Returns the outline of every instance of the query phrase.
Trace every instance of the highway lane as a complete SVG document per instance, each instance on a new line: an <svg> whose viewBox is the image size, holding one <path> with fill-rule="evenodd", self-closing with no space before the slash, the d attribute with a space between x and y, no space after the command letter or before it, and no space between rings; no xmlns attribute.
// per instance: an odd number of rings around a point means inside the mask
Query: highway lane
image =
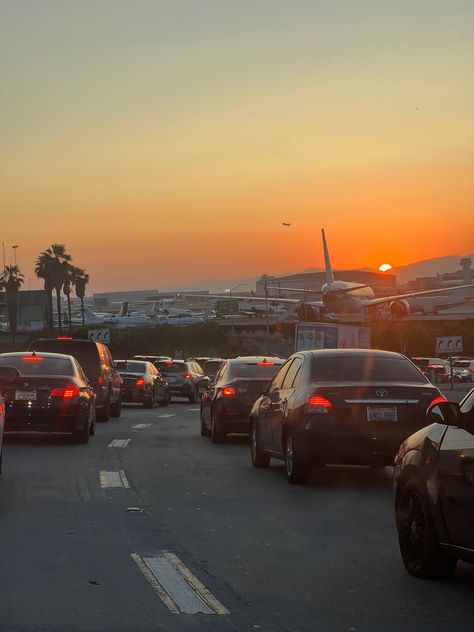
<svg viewBox="0 0 474 632"><path fill-rule="evenodd" d="M225 630L305 631L324 630L472 630L474 570L462 564L452 582L425 582L408 577L401 564L396 543L391 494L391 470L377 471L353 467L329 467L319 471L307 487L288 486L280 463L258 472L250 467L247 441L236 437L220 447L199 436L199 408L184 402L148 411L127 405L121 419L102 424L88 446L76 446L64 438L10 436L5 448L4 469L0 484L0 630L7 632L72 631ZM165 551L174 554L229 614L172 614L145 575L151 564L171 589L173 578ZM178 585L175 599L193 609ZM107 447L115 440L129 440L124 447ZM120 487L100 487L116 483Z"/></svg>

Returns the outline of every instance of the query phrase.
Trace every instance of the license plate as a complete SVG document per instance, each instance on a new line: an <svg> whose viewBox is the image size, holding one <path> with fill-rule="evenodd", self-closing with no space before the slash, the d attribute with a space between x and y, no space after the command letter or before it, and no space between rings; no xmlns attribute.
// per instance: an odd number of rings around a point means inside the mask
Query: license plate
<svg viewBox="0 0 474 632"><path fill-rule="evenodd" d="M18 391L18 389L15 393L15 400L30 401L36 401L36 390L30 391Z"/></svg>
<svg viewBox="0 0 474 632"><path fill-rule="evenodd" d="M178 380L176 379L178 378L170 376L166 378L167 382L170 383L174 383Z"/></svg>
<svg viewBox="0 0 474 632"><path fill-rule="evenodd" d="M367 407L367 421L372 422L397 422L397 410L396 406L387 406L385 407Z"/></svg>

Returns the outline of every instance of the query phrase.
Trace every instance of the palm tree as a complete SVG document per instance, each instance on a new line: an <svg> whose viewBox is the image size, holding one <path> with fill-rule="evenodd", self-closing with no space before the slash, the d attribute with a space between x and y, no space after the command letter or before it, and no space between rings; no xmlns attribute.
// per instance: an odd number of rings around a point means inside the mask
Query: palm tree
<svg viewBox="0 0 474 632"><path fill-rule="evenodd" d="M65 273L63 285L63 291L67 299L68 318L69 324L69 329L71 329L71 321L72 317L71 310L71 302L70 298L72 287L75 282L75 271L79 269L69 263L65 263Z"/></svg>
<svg viewBox="0 0 474 632"><path fill-rule="evenodd" d="M0 277L0 286L5 289L8 315L10 330L12 334L13 341L15 341L15 336L17 329L18 303L18 292L24 281L24 277L17 265L6 266Z"/></svg>
<svg viewBox="0 0 474 632"><path fill-rule="evenodd" d="M90 279L88 274L86 273L85 269L78 268L74 268L73 278L72 282L75 287L77 297L79 297L81 301L81 309L82 319L83 325L85 325L84 306L84 301L86 285L88 284Z"/></svg>
<svg viewBox="0 0 474 632"><path fill-rule="evenodd" d="M52 257L49 249L41 253L37 258L35 265L35 273L38 278L44 279L44 288L48 296L47 321L47 325L52 328L53 324L52 294L54 287L52 279L52 269L54 265Z"/></svg>
<svg viewBox="0 0 474 632"><path fill-rule="evenodd" d="M60 295L65 279L67 266L72 258L66 251L64 244L52 244L50 248L40 254L37 260L35 270L37 276L45 279L45 288L52 300L52 290L55 289L56 293L56 300L59 330L61 331L62 327L61 318L61 306ZM52 324L52 313L51 320L50 324Z"/></svg>

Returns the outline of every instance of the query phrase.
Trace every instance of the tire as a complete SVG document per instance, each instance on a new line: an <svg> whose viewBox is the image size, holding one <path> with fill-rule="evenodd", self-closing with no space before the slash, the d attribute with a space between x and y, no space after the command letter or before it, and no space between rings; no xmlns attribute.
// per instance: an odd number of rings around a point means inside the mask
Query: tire
<svg viewBox="0 0 474 632"><path fill-rule="evenodd" d="M95 408L95 406L94 405L93 414L93 420L91 425L89 429L89 436L94 436L96 431L96 426L97 416Z"/></svg>
<svg viewBox="0 0 474 632"><path fill-rule="evenodd" d="M457 564L457 559L443 551L438 540L426 490L422 481L416 478L411 478L405 485L401 491L396 510L396 519L400 550L403 562L408 572L413 575L420 578L433 579L448 578L454 571Z"/></svg>
<svg viewBox="0 0 474 632"><path fill-rule="evenodd" d="M211 429L210 431L211 441L216 444L224 443L226 435L219 429L214 417L211 411Z"/></svg>
<svg viewBox="0 0 474 632"><path fill-rule="evenodd" d="M88 416L87 416L80 431L73 432L73 442L80 444L87 444L89 441L89 420Z"/></svg>
<svg viewBox="0 0 474 632"><path fill-rule="evenodd" d="M110 392L107 396L103 407L98 410L97 414L97 420L103 423L108 422L110 418L111 409L110 400Z"/></svg>
<svg viewBox="0 0 474 632"><path fill-rule="evenodd" d="M169 402L169 399L167 398L163 399L165 400L160 400L159 399L158 404L160 407L164 407L168 406Z"/></svg>
<svg viewBox="0 0 474 632"><path fill-rule="evenodd" d="M205 426L203 416L201 410L200 421L200 432L201 436L203 436L207 437L211 435L211 431Z"/></svg>
<svg viewBox="0 0 474 632"><path fill-rule="evenodd" d="M284 447L285 445L285 468L288 482L292 484L305 484L308 478L310 469L308 463L295 449L293 438L291 432L288 432L285 438Z"/></svg>
<svg viewBox="0 0 474 632"><path fill-rule="evenodd" d="M197 390L198 389L194 388L193 392L188 398L189 403L196 403L197 399L198 399Z"/></svg>
<svg viewBox="0 0 474 632"><path fill-rule="evenodd" d="M143 408L148 409L153 409L155 401L154 393L153 391L152 396L143 401Z"/></svg>
<svg viewBox="0 0 474 632"><path fill-rule="evenodd" d="M118 418L121 416L122 408L122 403L121 396L120 396L118 401L110 406L110 416L114 418Z"/></svg>
<svg viewBox="0 0 474 632"><path fill-rule="evenodd" d="M251 456L251 461L254 468L265 468L269 467L270 461L270 457L263 452L259 445L258 440L258 435L256 423L252 422L250 432Z"/></svg>

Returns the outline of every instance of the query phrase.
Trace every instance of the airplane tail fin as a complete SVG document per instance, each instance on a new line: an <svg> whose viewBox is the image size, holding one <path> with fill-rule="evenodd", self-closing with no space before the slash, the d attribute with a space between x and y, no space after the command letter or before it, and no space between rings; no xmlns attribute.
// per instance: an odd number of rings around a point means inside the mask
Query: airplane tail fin
<svg viewBox="0 0 474 632"><path fill-rule="evenodd" d="M326 282L329 284L334 282L334 278L331 265L324 229L322 229L322 236L324 256L325 263L326 277Z"/></svg>
<svg viewBox="0 0 474 632"><path fill-rule="evenodd" d="M123 302L120 309L119 313L117 315L118 317L122 317L128 315L128 311L129 303L127 302Z"/></svg>

